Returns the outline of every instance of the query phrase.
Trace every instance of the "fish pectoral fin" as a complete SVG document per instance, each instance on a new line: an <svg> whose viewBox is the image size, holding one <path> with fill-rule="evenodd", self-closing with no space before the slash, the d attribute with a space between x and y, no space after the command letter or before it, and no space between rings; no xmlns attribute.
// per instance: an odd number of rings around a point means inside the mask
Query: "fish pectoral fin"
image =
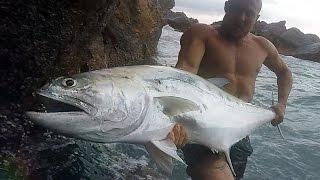
<svg viewBox="0 0 320 180"><path fill-rule="evenodd" d="M147 150L158 166L161 170L168 174L172 174L173 167L173 163L172 158L173 158L185 164L183 160L179 157L176 151L177 149L175 145L171 140L167 139L160 141L152 141L148 143L145 145Z"/></svg>
<svg viewBox="0 0 320 180"><path fill-rule="evenodd" d="M160 97L155 97L154 100L158 102L159 102L160 106L161 104L163 108L163 113L169 116L174 116L188 112L192 111L196 111L200 110L200 108L197 104L190 100L178 97L170 96L164 96Z"/></svg>

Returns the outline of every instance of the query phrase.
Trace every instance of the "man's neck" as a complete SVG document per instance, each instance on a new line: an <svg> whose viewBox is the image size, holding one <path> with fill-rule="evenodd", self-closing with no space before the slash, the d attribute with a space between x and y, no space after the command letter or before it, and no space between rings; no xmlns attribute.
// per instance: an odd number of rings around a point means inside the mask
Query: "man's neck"
<svg viewBox="0 0 320 180"><path fill-rule="evenodd" d="M217 28L218 32L221 37L227 41L238 45L243 43L248 37L250 33L249 33L243 37L241 38L236 38L231 35L222 24L222 25Z"/></svg>

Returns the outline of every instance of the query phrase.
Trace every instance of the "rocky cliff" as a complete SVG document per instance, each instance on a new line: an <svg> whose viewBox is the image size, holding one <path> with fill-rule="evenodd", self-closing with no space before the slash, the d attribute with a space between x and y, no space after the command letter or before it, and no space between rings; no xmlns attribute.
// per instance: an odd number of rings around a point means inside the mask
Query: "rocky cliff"
<svg viewBox="0 0 320 180"><path fill-rule="evenodd" d="M287 29L285 25L286 23L285 21L281 21L277 23L272 23L268 24L268 23L262 21L258 21L256 24L253 32L258 35L262 36L268 39L277 47L278 51L282 54L296 57L302 59L311 60L316 62L320 62L320 49L319 42L320 44L320 39L317 35L311 34L305 34L298 29L294 28Z"/></svg>
<svg viewBox="0 0 320 180"><path fill-rule="evenodd" d="M151 166L143 161L132 162L124 157L123 153L116 149L66 138L41 128L33 124L25 117L24 112L37 104L31 93L54 77L103 68L116 66L138 64L152 64L162 27L165 23L163 18L175 2L168 0L134 0L130 1L122 0L69 0L65 1L59 0L48 1L44 0L17 1L3 0L0 6L1 21L0 25L1 37L0 55L1 63L0 70L1 74L0 88L1 92L0 101L0 179L4 177L32 179L110 179L145 178L149 176L161 177L161 174L155 172Z"/></svg>

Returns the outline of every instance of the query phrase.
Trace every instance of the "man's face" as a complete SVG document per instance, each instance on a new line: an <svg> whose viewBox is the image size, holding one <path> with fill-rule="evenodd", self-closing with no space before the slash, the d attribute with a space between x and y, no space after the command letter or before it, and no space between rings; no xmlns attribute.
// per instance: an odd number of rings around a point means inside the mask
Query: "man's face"
<svg viewBox="0 0 320 180"><path fill-rule="evenodd" d="M240 39L247 35L252 29L258 17L258 16L261 6L257 0L230 0L225 3L225 11L226 13L223 20L224 31L230 36L234 39Z"/></svg>

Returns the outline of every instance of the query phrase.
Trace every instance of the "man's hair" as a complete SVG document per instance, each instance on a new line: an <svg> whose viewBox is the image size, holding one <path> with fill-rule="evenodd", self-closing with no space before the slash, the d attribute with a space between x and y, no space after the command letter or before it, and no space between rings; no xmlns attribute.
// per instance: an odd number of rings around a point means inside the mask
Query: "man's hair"
<svg viewBox="0 0 320 180"><path fill-rule="evenodd" d="M262 0L254 0L257 4L259 12L261 11L262 7Z"/></svg>
<svg viewBox="0 0 320 180"><path fill-rule="evenodd" d="M248 0L255 3L258 9L258 12L260 12L262 8L262 0ZM238 1L236 0L227 0L231 3L234 1Z"/></svg>

